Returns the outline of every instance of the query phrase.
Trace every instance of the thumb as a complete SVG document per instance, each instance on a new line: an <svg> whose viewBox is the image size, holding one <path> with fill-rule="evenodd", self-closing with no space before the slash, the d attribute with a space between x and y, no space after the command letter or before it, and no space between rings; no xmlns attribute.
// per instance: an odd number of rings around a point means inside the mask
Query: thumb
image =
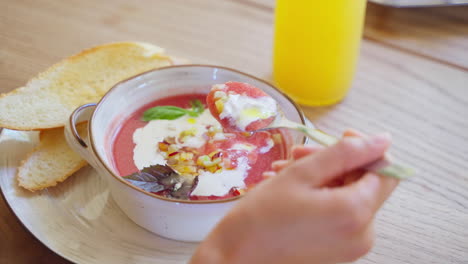
<svg viewBox="0 0 468 264"><path fill-rule="evenodd" d="M321 187L325 185L336 178L341 176L346 173L361 168L370 163L382 157L390 144L391 138L389 134L385 133L374 136L358 138L356 137L346 137L336 144L313 155L307 156L297 161L283 170L285 175L301 178L315 187Z"/></svg>

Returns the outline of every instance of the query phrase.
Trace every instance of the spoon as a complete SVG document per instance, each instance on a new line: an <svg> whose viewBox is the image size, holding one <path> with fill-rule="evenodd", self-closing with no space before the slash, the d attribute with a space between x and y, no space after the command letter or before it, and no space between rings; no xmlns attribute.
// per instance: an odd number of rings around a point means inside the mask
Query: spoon
<svg viewBox="0 0 468 264"><path fill-rule="evenodd" d="M286 128L301 132L319 144L325 146L331 146L337 143L339 139L324 132L314 127L312 123L310 123L310 128L302 124L294 122L286 118L278 106L279 111L274 121L267 126L256 130L248 131L251 133L256 133L258 132L281 128ZM371 163L364 167L368 171L374 172L381 175L402 179L406 179L413 175L413 170L398 164L392 162L389 154L386 154L385 156L378 160Z"/></svg>
<svg viewBox="0 0 468 264"><path fill-rule="evenodd" d="M340 140L316 128L311 123L311 127L306 126L292 121L286 118L281 108L275 100L259 89L248 84L233 82L229 82L221 85L214 85L207 98L207 103L211 113L221 124L225 129L233 131L243 131L253 133L281 128L286 128L301 132L316 142L324 146L332 146ZM413 174L413 170L393 162L387 153L384 157L364 167L367 171L374 172L378 174L399 179L405 179L409 177ZM254 107L256 111L249 111L259 113L259 118L249 118L250 124L241 124L238 113L246 110L249 107ZM225 105L229 105L230 110L236 107L231 115L222 115ZM236 102L232 103L228 102L230 96L236 96ZM255 100L259 100L263 100L260 104L254 105ZM247 103L241 100L249 101Z"/></svg>

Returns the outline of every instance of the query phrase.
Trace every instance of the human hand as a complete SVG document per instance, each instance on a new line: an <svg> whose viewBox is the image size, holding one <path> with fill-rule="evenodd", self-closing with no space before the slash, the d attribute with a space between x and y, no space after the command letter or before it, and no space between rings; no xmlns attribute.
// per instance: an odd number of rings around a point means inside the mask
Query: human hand
<svg viewBox="0 0 468 264"><path fill-rule="evenodd" d="M325 148L320 145L297 145L292 147L291 154L291 158L287 160L280 160L273 162L272 167L272 171L263 172L263 176L266 178L273 177L283 169L300 159L309 155L311 155ZM363 175L363 171L358 170L348 173L346 173L334 179L326 184L326 187L335 187L344 185L352 182L359 178ZM358 131L352 130L348 130L344 132L343 137L358 137L362 138L366 136Z"/></svg>
<svg viewBox="0 0 468 264"><path fill-rule="evenodd" d="M367 253L373 245L373 219L375 214L397 185L398 181L392 178L379 176L359 169L383 156L390 143L389 137L385 135L366 137L353 132L348 132L343 140L331 147L325 149L305 147L296 148L293 152L293 161L278 162L273 166L274 172L269 173L269 177L246 195L222 220L199 247L192 259L192 263L314 263L333 263L353 261Z"/></svg>

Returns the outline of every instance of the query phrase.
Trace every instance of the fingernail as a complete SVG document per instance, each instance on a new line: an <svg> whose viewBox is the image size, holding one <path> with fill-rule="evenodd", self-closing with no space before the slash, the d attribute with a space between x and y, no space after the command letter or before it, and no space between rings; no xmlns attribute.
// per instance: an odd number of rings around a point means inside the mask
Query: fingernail
<svg viewBox="0 0 468 264"><path fill-rule="evenodd" d="M276 173L272 171L267 171L265 172L261 175L265 178L271 178L276 176Z"/></svg>
<svg viewBox="0 0 468 264"><path fill-rule="evenodd" d="M296 145L293 145L291 149L291 151L293 151L297 150L300 146Z"/></svg>
<svg viewBox="0 0 468 264"><path fill-rule="evenodd" d="M277 166L281 166L290 161L286 160L278 160L273 162L272 163L272 167Z"/></svg>
<svg viewBox="0 0 468 264"><path fill-rule="evenodd" d="M372 144L379 145L388 145L391 140L391 134L387 132L379 134L378 134L370 138Z"/></svg>

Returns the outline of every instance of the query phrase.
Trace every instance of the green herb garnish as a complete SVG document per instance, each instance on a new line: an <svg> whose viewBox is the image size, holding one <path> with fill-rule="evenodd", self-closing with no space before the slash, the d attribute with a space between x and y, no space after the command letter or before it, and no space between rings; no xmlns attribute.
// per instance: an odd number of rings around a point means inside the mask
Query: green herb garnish
<svg viewBox="0 0 468 264"><path fill-rule="evenodd" d="M193 116L191 117L196 117L203 113L204 111L204 106L200 100L192 100L190 103L192 108L188 113L188 115Z"/></svg>
<svg viewBox="0 0 468 264"><path fill-rule="evenodd" d="M159 106L151 108L147 110L143 113L143 120L146 121L156 120L160 119L165 120L174 120L183 116L187 114L192 117L197 117L204 112L204 105L199 99L190 101L191 109L186 109L174 106Z"/></svg>

